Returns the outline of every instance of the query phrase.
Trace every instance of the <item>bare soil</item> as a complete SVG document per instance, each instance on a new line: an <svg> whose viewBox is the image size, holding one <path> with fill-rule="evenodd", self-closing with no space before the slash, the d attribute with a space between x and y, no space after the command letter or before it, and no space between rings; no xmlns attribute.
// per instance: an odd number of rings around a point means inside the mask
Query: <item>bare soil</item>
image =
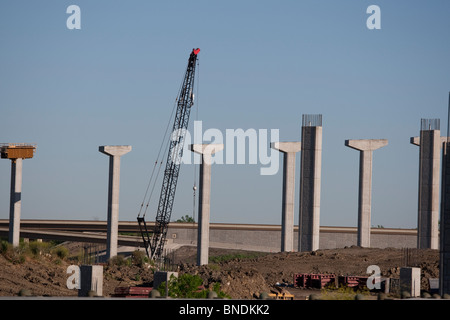
<svg viewBox="0 0 450 320"><path fill-rule="evenodd" d="M295 299L303 299L313 291L293 288L294 273L318 273L342 275L367 276L367 268L371 265L379 266L383 277L399 278L400 267L405 266L405 253L400 249L389 248L385 249L351 247L310 252L276 253L260 253L236 250L210 249L210 257L211 263L205 266L195 266L197 248L186 246L177 250L174 254L179 274L186 273L197 274L203 279L206 289L216 283L220 283L222 290L234 299L255 299L263 292L279 292L284 289L295 295ZM20 262L14 261L0 254L0 296L17 296L21 290L26 289L32 296L77 296L77 290L68 290L66 282L69 276L66 271L68 266L75 263L69 259L61 260L49 255L26 259ZM152 286L153 270L150 265L121 264L104 264L104 277L103 296L108 297L112 296L116 287L123 286ZM409 262L422 269L422 290L429 290L429 278L439 278L439 252L435 250L414 250ZM223 255L228 255L228 259L224 259ZM77 247L72 245L72 251Z"/></svg>

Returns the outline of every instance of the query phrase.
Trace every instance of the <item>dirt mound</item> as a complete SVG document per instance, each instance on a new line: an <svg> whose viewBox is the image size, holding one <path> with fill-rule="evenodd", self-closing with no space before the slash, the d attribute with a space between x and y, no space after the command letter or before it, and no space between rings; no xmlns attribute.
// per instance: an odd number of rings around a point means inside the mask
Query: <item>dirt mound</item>
<svg viewBox="0 0 450 320"><path fill-rule="evenodd" d="M295 273L314 273L358 276L369 276L366 269L373 264L380 267L382 277L392 277L399 278L401 266L406 266L405 262L406 258L404 250L389 248L385 249L353 247L324 250L319 250L311 252L301 252L266 254L251 258L236 258L223 262L211 263L207 266L198 267L191 264L182 264L179 271L199 274L204 280L206 286L215 281L220 283L223 290L234 298L252 298L262 292L276 292L278 285L292 285ZM429 278L439 278L439 252L435 250L414 250L410 263L421 268L422 278L422 290L429 290ZM195 248L184 247L184 254L188 260L195 256ZM220 252L211 252L210 257L215 253ZM246 253L250 255L257 253Z"/></svg>
<svg viewBox="0 0 450 320"><path fill-rule="evenodd" d="M68 264L64 262L60 264L56 264L48 258L44 257L37 259L25 259L25 261L19 263L15 263L8 260L4 256L0 255L0 296L14 296L18 295L20 291L26 289L31 295L38 296L67 296L78 295L75 291L67 289L66 283L68 276L66 272Z"/></svg>
<svg viewBox="0 0 450 320"><path fill-rule="evenodd" d="M263 275L255 268L236 267L228 266L223 264L219 265L207 265L198 267L193 265L182 264L179 269L180 274L187 273L198 275L202 278L206 289L211 288L215 283L219 283L221 290L233 298L240 299L250 299L259 297L260 293L270 291L270 287L266 282Z"/></svg>
<svg viewBox="0 0 450 320"><path fill-rule="evenodd" d="M196 247L182 247L173 254L179 267L178 272L196 274L202 278L206 288L212 287L215 283L219 283L223 292L236 299L251 299L257 297L263 292L276 291L280 285L292 285L294 273L318 273L342 275L368 276L367 269L371 264L379 266L383 277L399 277L400 267L405 266L405 254L403 250L390 248L382 249L354 247L306 252L280 253L261 253L233 250L210 249L210 263L205 266L196 266ZM67 289L66 282L69 276L66 271L71 262L66 260L60 260L50 256L43 256L19 262L11 261L0 255L0 296L15 296L22 289L26 289L36 296L76 296L78 291ZM104 296L112 296L115 288L121 286L152 286L153 270L150 265L141 263L122 263L104 264ZM422 290L429 290L428 279L439 277L439 252L435 250L414 250L413 263L422 271Z"/></svg>

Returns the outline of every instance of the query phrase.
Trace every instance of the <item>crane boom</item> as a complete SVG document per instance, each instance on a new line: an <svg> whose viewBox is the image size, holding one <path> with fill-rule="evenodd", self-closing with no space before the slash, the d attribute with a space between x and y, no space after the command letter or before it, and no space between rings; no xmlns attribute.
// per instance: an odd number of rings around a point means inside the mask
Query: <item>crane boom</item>
<svg viewBox="0 0 450 320"><path fill-rule="evenodd" d="M164 174L161 192L152 236L151 237L143 217L137 217L147 255L152 259L162 257L167 232L173 206L183 151L184 141L188 125L191 108L194 102L193 92L197 56L200 49L193 49L189 57L185 75L177 101L177 108L175 118L169 143L169 147Z"/></svg>

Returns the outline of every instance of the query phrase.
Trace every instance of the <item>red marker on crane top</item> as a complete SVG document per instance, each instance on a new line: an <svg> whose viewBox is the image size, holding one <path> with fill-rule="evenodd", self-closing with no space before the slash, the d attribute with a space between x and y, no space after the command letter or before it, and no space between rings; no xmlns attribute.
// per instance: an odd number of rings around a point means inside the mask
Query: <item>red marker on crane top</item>
<svg viewBox="0 0 450 320"><path fill-rule="evenodd" d="M193 48L193 52L196 56L200 51L200 49L198 48L194 49Z"/></svg>

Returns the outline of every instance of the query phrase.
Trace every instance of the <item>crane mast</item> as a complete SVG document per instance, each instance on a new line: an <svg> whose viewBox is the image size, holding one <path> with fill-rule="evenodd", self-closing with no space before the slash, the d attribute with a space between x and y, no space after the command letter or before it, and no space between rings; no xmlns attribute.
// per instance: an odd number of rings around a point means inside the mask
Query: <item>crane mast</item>
<svg viewBox="0 0 450 320"><path fill-rule="evenodd" d="M185 135L187 130L191 108L194 102L194 97L193 93L196 63L198 54L200 49L193 49L189 57L186 71L177 101L177 106L175 118L170 139L168 152L161 191L152 235L149 233L144 217L137 217L147 256L152 259L162 258L165 241L174 201L176 188L179 175Z"/></svg>

